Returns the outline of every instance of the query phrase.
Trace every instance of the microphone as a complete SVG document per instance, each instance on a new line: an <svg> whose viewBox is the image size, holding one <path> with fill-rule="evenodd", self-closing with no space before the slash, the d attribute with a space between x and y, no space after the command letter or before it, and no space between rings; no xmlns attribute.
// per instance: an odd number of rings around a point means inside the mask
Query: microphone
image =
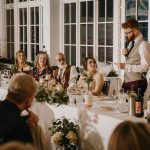
<svg viewBox="0 0 150 150"><path fill-rule="evenodd" d="M129 42L125 41L124 46L124 48L127 48L128 47L128 43Z"/></svg>
<svg viewBox="0 0 150 150"><path fill-rule="evenodd" d="M127 49L129 44L129 42L126 38L125 40L124 47L125 48ZM128 54L128 50L126 54L124 54L124 55L126 58Z"/></svg>

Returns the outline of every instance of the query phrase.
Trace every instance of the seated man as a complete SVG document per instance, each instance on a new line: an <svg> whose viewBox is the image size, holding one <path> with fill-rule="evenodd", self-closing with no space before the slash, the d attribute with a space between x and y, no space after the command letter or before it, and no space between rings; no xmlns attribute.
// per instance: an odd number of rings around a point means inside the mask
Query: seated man
<svg viewBox="0 0 150 150"><path fill-rule="evenodd" d="M76 83L76 82L78 75L77 71L76 70L75 66L73 66L67 65L65 61L65 57L63 53L59 53L55 56L55 60L57 61L58 68L55 70L53 75L57 82L61 82L59 83L63 84L64 88L68 88L68 86L70 86L75 83Z"/></svg>
<svg viewBox="0 0 150 150"><path fill-rule="evenodd" d="M37 121L35 116L30 112L28 113L30 114L32 114L28 116L28 123L25 119L27 119L27 118L21 116L21 112L25 110L29 111L28 110L32 103L37 90L37 88L36 84L34 80L31 76L21 73L22 74L17 74L13 76L9 87L8 89L8 93L5 100L0 102L0 144L5 143L12 141L18 141L26 143L33 143L33 139L32 134L30 129L32 129L30 127L33 127L37 125Z"/></svg>

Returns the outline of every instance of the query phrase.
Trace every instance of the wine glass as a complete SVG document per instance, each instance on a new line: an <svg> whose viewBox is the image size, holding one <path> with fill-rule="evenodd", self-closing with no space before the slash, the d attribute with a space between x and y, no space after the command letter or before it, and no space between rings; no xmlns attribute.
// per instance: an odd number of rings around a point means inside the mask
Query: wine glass
<svg viewBox="0 0 150 150"><path fill-rule="evenodd" d="M126 93L124 93L124 88L121 88L120 91L118 99L118 105L117 103L119 112L123 113L121 112L127 112L128 110L128 105Z"/></svg>
<svg viewBox="0 0 150 150"><path fill-rule="evenodd" d="M62 77L61 79L61 83L64 87L65 81L65 77Z"/></svg>

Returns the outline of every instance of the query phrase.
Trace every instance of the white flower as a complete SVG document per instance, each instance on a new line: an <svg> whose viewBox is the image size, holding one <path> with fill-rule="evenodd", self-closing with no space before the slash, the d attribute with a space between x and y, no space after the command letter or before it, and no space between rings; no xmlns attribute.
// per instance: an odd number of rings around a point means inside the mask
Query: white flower
<svg viewBox="0 0 150 150"><path fill-rule="evenodd" d="M48 87L49 90L52 91L54 90L54 87L50 84Z"/></svg>
<svg viewBox="0 0 150 150"><path fill-rule="evenodd" d="M76 143L77 139L77 138L76 134L72 131L69 131L66 136L67 139L69 139L70 143Z"/></svg>
<svg viewBox="0 0 150 150"><path fill-rule="evenodd" d="M63 89L62 85L59 83L56 85L56 90L58 91L62 91Z"/></svg>
<svg viewBox="0 0 150 150"><path fill-rule="evenodd" d="M57 132L52 136L51 141L57 145L61 142L63 135L63 133L61 132Z"/></svg>

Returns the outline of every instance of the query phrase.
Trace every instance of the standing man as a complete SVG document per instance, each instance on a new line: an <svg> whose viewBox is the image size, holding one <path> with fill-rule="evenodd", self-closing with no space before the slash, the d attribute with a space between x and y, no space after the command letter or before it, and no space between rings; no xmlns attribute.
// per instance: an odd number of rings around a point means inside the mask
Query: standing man
<svg viewBox="0 0 150 150"><path fill-rule="evenodd" d="M125 91L130 90L131 90L132 87L134 87L134 89L137 93L138 88L141 88L142 94L143 96L147 86L147 81L143 74L147 72L149 68L150 62L150 44L146 41L144 40L139 28L138 22L134 19L132 18L121 24L129 44L122 50L122 55L123 53L126 59L125 63L122 63L118 64L118 65L120 69L124 69L124 82L122 87L123 87Z"/></svg>
<svg viewBox="0 0 150 150"><path fill-rule="evenodd" d="M63 53L58 53L55 57L55 59L57 63L58 67L54 72L54 77L56 80L56 81L61 83L62 85L63 83L64 88L68 88L68 86L72 86L75 82L76 84L76 82L78 75L77 71L76 70L75 66L71 66L66 64L65 59L65 57Z"/></svg>

